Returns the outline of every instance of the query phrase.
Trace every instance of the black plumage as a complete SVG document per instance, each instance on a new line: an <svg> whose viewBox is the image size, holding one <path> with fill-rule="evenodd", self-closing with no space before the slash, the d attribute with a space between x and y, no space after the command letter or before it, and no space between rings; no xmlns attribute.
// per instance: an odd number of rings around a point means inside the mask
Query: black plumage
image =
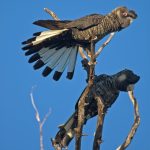
<svg viewBox="0 0 150 150"><path fill-rule="evenodd" d="M122 91L127 92L129 87L129 86L133 85L138 82L138 81L140 78L139 76L135 74L130 70L124 69L126 70L121 71L114 75L109 75L103 74L95 77L94 84L92 88L86 98L85 113L85 119L84 117L85 123L84 121L85 125L88 120L89 119L97 115L97 106L96 101L94 97L94 95L101 97L103 100L105 108L104 107L105 111L112 106L112 105L116 100L118 98L120 91ZM64 147L68 146L68 145L73 138L74 136L74 128L78 127L77 126L77 121L78 101L80 100L78 100L75 107L75 111L64 125L61 126L60 129L56 135L55 140L54 138L55 143L59 145L60 147Z"/></svg>
<svg viewBox="0 0 150 150"><path fill-rule="evenodd" d="M41 60L47 67L49 67L52 71L55 67L57 72L61 72L61 74L58 74L58 78L53 79L59 79L64 70L68 65L68 71L72 74L66 76L70 79L72 79L75 67L76 59L78 51L79 46L85 49L90 50L90 43L93 39L95 44L105 36L110 33L119 31L129 26L133 20L137 17L136 13L132 10L129 10L125 7L120 7L115 9L110 13L106 15L94 14L89 15L72 21L66 20L62 21L48 20L39 20L33 23L35 24L49 29L50 30L33 34L35 37L29 39L23 42L25 45L22 49L26 51L25 55L31 55L35 53L39 55L38 59L31 59L29 62L31 63L37 60L41 64ZM36 67L38 64L36 62ZM43 65L38 65L42 67ZM57 74L55 72L55 77Z"/></svg>

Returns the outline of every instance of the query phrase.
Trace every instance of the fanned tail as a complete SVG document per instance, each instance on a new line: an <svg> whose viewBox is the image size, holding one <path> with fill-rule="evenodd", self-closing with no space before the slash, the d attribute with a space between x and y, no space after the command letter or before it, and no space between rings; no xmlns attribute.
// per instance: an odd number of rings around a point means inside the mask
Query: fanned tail
<svg viewBox="0 0 150 150"><path fill-rule="evenodd" d="M64 29L60 30L50 30L42 32L35 33L34 35L35 37L29 39L21 43L25 45L22 49L26 51L25 54L26 56L31 55L28 62L31 63L35 62L34 66L33 66L35 70L39 69L45 65L46 65L45 69L43 70L42 75L45 77L49 75L55 67L56 69L56 70L53 77L54 80L59 80L66 67L68 66L68 70L67 77L68 79L72 79L74 72L77 56L78 50L78 46L69 44L72 43L67 41L71 40L70 33L68 30L69 29Z"/></svg>

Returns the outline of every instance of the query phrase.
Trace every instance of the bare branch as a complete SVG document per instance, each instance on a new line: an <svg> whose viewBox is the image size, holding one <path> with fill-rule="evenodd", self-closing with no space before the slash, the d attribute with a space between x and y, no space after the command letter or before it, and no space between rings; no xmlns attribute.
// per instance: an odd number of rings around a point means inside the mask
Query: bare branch
<svg viewBox="0 0 150 150"><path fill-rule="evenodd" d="M95 55L95 58L98 57L98 56L106 45L109 43L114 36L115 34L115 32L113 32L113 34L112 32L108 38L97 51Z"/></svg>
<svg viewBox="0 0 150 150"><path fill-rule="evenodd" d="M43 126L47 120L49 116L51 113L51 109L49 107L49 110L43 119L41 123L41 126Z"/></svg>
<svg viewBox="0 0 150 150"><path fill-rule="evenodd" d="M136 116L134 116L136 120L136 117L140 117L139 114L139 110L137 101L135 97L134 98L134 94L133 91L128 91L128 95L129 95L131 101L132 101L134 108L134 114Z"/></svg>
<svg viewBox="0 0 150 150"><path fill-rule="evenodd" d="M88 86L91 87L92 86L94 82L95 70L95 63L96 65L95 61L96 63L96 58L94 57L95 55L95 45L93 40L91 40L91 58L89 63L90 67L89 77Z"/></svg>
<svg viewBox="0 0 150 150"><path fill-rule="evenodd" d="M134 96L133 91L128 91L128 94L132 103L133 103L134 109L134 122L130 131L123 144L119 146L116 150L124 150L128 147L132 140L135 134L140 123L140 119L139 112L138 104L135 97Z"/></svg>
<svg viewBox="0 0 150 150"><path fill-rule="evenodd" d="M34 87L33 86L30 94L31 100L31 102L33 107L35 111L35 115L37 122L40 122L40 118L39 113L34 101L33 92Z"/></svg>
<svg viewBox="0 0 150 150"><path fill-rule="evenodd" d="M30 94L31 99L31 103L35 111L35 117L39 125L40 140L40 150L44 150L43 137L43 126L45 123L51 112L50 110L52 109L49 109L49 112L44 116L43 121L41 121L37 106L36 106L33 95L33 91L34 87L33 86Z"/></svg>
<svg viewBox="0 0 150 150"><path fill-rule="evenodd" d="M77 128L75 130L76 139L75 142L75 148L76 150L80 150L81 148L81 142L82 132L84 121L85 114L85 110L84 109L86 96L87 96L94 82L95 68L95 61L96 61L94 57L95 53L95 45L93 40L91 40L91 56L90 61L89 76L88 85L84 91L78 103L78 121Z"/></svg>
<svg viewBox="0 0 150 150"><path fill-rule="evenodd" d="M105 108L104 110L105 107L103 101L104 100L100 97L95 96L96 102L97 100L98 114L97 125L96 130L93 146L93 150L100 150L100 145L102 142L102 133L104 121L105 113Z"/></svg>
<svg viewBox="0 0 150 150"><path fill-rule="evenodd" d="M79 51L80 55L83 59L87 59L87 58L83 51L82 47L79 47Z"/></svg>
<svg viewBox="0 0 150 150"><path fill-rule="evenodd" d="M44 11L48 13L50 15L51 15L54 20L60 20L55 13L51 10L47 8L44 8Z"/></svg>
<svg viewBox="0 0 150 150"><path fill-rule="evenodd" d="M75 128L76 139L75 148L76 150L80 150L81 148L81 142L82 130L84 122L84 117L85 109L84 111L85 102L85 98L89 92L89 88L87 85L87 87L84 91L81 97L80 98L78 105L78 123L77 128Z"/></svg>

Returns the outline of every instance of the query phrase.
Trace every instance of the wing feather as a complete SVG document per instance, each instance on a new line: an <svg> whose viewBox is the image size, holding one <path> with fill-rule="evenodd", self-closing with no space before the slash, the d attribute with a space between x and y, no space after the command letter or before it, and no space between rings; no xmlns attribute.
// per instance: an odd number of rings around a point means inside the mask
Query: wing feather
<svg viewBox="0 0 150 150"><path fill-rule="evenodd" d="M73 47L71 51L71 53L69 59L68 68L67 73L67 77L68 79L72 79L73 76L76 63L77 55L78 51L78 47L76 46L77 47Z"/></svg>
<svg viewBox="0 0 150 150"><path fill-rule="evenodd" d="M67 24L66 25L65 27L69 29L70 28L76 28L80 30L83 30L89 28L93 26L95 26L101 22L104 17L103 15L97 14L92 14L87 16L86 16L79 19L73 21Z"/></svg>

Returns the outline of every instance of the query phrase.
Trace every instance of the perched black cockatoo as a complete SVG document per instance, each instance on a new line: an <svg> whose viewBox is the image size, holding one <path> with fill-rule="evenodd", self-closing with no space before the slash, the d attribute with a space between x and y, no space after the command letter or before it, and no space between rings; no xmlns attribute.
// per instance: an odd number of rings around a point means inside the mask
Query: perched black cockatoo
<svg viewBox="0 0 150 150"><path fill-rule="evenodd" d="M119 92L122 91L126 92L132 89L130 88L139 81L140 77L132 72L131 70L125 69L113 75L109 75L103 74L95 77L94 83L89 93L86 98L85 113L84 123L86 124L87 120L97 115L98 113L97 108L97 104L95 99L94 96L99 96L103 99L105 112L116 100L119 95ZM78 127L77 126L77 121L78 101L80 100L78 100L75 107L75 111L65 124L60 126L60 129L56 135L55 139L53 141L55 144L62 148L63 147L67 147L71 140L73 139L74 135L74 128Z"/></svg>
<svg viewBox="0 0 150 150"><path fill-rule="evenodd" d="M44 77L50 74L55 67L56 69L53 78L55 80L59 80L59 79L66 67L68 67L67 74L67 79L72 79L74 73L77 56L79 46L85 49L91 50L89 49L91 40L94 40L94 44L110 33L114 32L119 31L127 27L132 23L133 19L136 19L137 15L134 10L129 10L125 7L118 7L110 13L106 15L94 14L89 15L73 21L67 20L60 21L50 20L39 20L34 22L33 24L41 26L49 29L51 29L43 32L33 33L34 37L21 43L26 45L22 49L26 51L25 55L32 55L29 60L29 63L36 62L34 65L34 69L38 69L44 66L46 66L42 73Z"/></svg>

